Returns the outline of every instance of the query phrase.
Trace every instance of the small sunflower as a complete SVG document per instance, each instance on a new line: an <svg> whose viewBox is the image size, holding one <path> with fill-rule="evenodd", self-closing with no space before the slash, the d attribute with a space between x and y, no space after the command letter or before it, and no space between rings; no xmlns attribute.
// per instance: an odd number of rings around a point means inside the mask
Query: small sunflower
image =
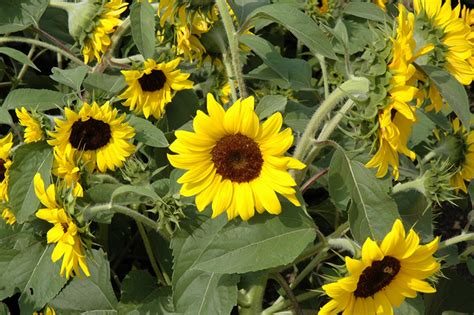
<svg viewBox="0 0 474 315"><path fill-rule="evenodd" d="M118 167L122 167L124 161L135 151L135 146L129 141L135 136L135 131L128 123L124 121L126 117L124 114L119 116L117 109L112 109L108 102L101 106L94 102L91 106L85 102L78 113L68 108L65 109L65 120L55 119L55 130L48 134L53 138L47 142L56 147L59 152L66 152L70 149L74 154L76 158L80 158L90 171L97 169L101 172L106 172L108 169L113 171Z"/></svg>
<svg viewBox="0 0 474 315"><path fill-rule="evenodd" d="M125 99L123 104L136 112L142 112L147 119L151 115L158 119L164 114L166 104L170 103L174 96L175 92L186 89L190 89L194 86L192 81L187 80L190 74L182 73L177 67L181 59L177 58L169 62L157 64L154 60L149 59L145 61L143 70L123 70L122 72L129 87L118 97Z"/></svg>
<svg viewBox="0 0 474 315"><path fill-rule="evenodd" d="M415 298L418 292L433 293L437 290L424 280L432 276L439 271L440 265L433 256L438 247L439 237L425 245L421 245L418 235L411 229L406 237L405 230L401 221L397 219L391 230L379 245L369 237L362 246L362 259L345 258L346 267L350 275L322 287L331 300L321 308L318 314L323 315L329 314L358 315L393 314L393 307L399 307L405 298Z"/></svg>
<svg viewBox="0 0 474 315"><path fill-rule="evenodd" d="M386 5L388 0L374 0L374 3L378 6L383 10L386 11Z"/></svg>
<svg viewBox="0 0 474 315"><path fill-rule="evenodd" d="M5 220L7 224L12 225L16 222L16 218L14 214L10 209L6 208L2 211L2 218Z"/></svg>
<svg viewBox="0 0 474 315"><path fill-rule="evenodd" d="M54 149L54 161L52 171L53 174L63 179L66 187L71 188L74 196L79 197L83 197L83 189L79 181L81 176L80 170L78 166L78 160L74 153L72 146L67 146L64 151L60 151L57 146Z"/></svg>
<svg viewBox="0 0 474 315"><path fill-rule="evenodd" d="M82 52L84 57L84 61L86 64L96 59L100 62L103 55L111 44L110 35L121 22L119 18L122 12L126 10L128 3L121 0L112 0L103 5L99 14L95 19L95 21L90 21L94 25L91 31L88 33L83 41L83 45Z"/></svg>
<svg viewBox="0 0 474 315"><path fill-rule="evenodd" d="M207 99L207 115L199 110L193 122L194 132L179 130L175 132L177 138L170 146L170 150L178 154L167 156L174 167L189 170L177 181L183 185L180 192L185 196L196 196L197 210L202 211L212 202L213 218L226 211L229 220L239 216L244 220L251 218L256 210L260 213L267 212L278 215L281 211L281 205L275 192L282 195L295 205L301 206L295 195L295 182L288 172L288 168L301 169L306 166L299 161L283 155L293 144L293 136L290 127L280 132L282 125L282 115L276 112L261 125L254 109L254 97L236 101L226 112L209 92Z"/></svg>
<svg viewBox="0 0 474 315"><path fill-rule="evenodd" d="M87 266L86 259L78 228L72 219L58 203L56 199L56 190L53 183L45 190L45 186L40 174L38 172L34 178L34 186L36 195L40 201L46 208L41 209L36 212L36 216L40 219L44 220L55 225L47 232L47 244L56 243L52 255L52 261L56 263L62 256L63 258L60 271L60 275L64 277L64 273L67 280L72 276L80 274L80 268L86 276L91 276Z"/></svg>
<svg viewBox="0 0 474 315"><path fill-rule="evenodd" d="M9 159L10 151L13 145L13 136L10 132L9 134L2 138L0 138L0 201L8 201L8 196L7 192L9 177L9 169L12 163L13 162Z"/></svg>
<svg viewBox="0 0 474 315"><path fill-rule="evenodd" d="M471 181L474 177L474 131L467 132L467 131L461 124L458 118L457 118L452 121L453 130L455 135L457 139L461 141L460 146L461 148L459 156L455 162L455 163L458 168L458 170L451 179L451 181L453 188L462 190L463 192L467 193L467 187L464 181ZM452 151L450 157L456 158Z"/></svg>
<svg viewBox="0 0 474 315"><path fill-rule="evenodd" d="M225 104L229 103L230 99L231 91L231 87L229 82L227 80L227 82L223 84L218 94L219 94L220 103Z"/></svg>
<svg viewBox="0 0 474 315"><path fill-rule="evenodd" d="M43 131L41 127L41 123L28 112L23 106L21 109L15 109L16 114L19 120L20 125L25 127L24 137L25 143L31 143L39 141L44 140L45 136Z"/></svg>
<svg viewBox="0 0 474 315"><path fill-rule="evenodd" d="M56 315L56 313L54 309L55 308L49 307L51 306L46 306L43 310L42 312L33 312L33 315Z"/></svg>

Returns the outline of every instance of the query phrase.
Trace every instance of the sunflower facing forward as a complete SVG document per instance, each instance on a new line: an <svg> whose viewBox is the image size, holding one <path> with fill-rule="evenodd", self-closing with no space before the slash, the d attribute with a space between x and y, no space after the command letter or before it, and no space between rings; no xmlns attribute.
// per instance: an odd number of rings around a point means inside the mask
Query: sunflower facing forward
<svg viewBox="0 0 474 315"><path fill-rule="evenodd" d="M118 116L118 109L112 109L108 102L101 106L94 102L91 106L85 102L78 113L68 108L65 109L65 120L55 119L56 126L54 131L49 133L53 139L47 141L49 144L56 147L59 152L66 152L70 150L75 154L77 158L81 158L87 168L91 171L97 168L100 172L104 172L115 169L122 166L124 161L135 151L135 146L129 141L135 136L135 131L128 123L124 122L125 115ZM57 162L61 165L61 160Z"/></svg>
<svg viewBox="0 0 474 315"><path fill-rule="evenodd" d="M202 211L212 202L213 218L226 211L229 220L239 216L244 220L251 218L256 210L260 213L267 211L272 214L280 214L281 206L275 191L282 195L295 205L301 206L295 195L295 182L287 171L288 168L301 169L305 167L303 163L283 155L293 143L293 136L290 127L280 132L282 125L282 117L280 113L274 114L261 125L254 109L254 97L236 101L226 112L211 94L207 94L207 115L199 110L193 122L194 132L179 130L175 132L177 138L170 146L170 150L178 154L167 156L174 167L189 170L177 181L182 184L181 194L185 196L196 196L197 210Z"/></svg>
<svg viewBox="0 0 474 315"><path fill-rule="evenodd" d="M147 119L151 114L157 119L161 117L165 110L165 105L171 101L176 91L193 88L193 81L186 80L191 74L183 73L177 68L181 59L177 58L169 62L157 64L154 60L150 59L144 61L144 70L125 70L121 72L125 77L128 87L119 97L127 100L122 104L137 112L142 112Z"/></svg>
<svg viewBox="0 0 474 315"><path fill-rule="evenodd" d="M418 235L411 229L406 237L405 230L401 221L397 219L394 224L391 231L387 234L380 245L368 238L362 246L362 256L360 260L347 257L345 259L347 269L350 275L322 287L331 300L321 308L318 314L323 315L329 314L358 315L393 314L393 307L399 307L405 298L416 298L417 292L432 293L437 292L425 279L430 277L440 270L440 265L432 255L437 251L439 241L438 237L426 245L420 245Z"/></svg>

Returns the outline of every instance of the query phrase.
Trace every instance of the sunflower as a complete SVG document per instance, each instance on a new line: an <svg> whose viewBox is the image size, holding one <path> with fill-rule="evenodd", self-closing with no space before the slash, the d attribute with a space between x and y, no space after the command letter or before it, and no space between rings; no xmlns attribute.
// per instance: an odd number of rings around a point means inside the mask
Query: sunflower
<svg viewBox="0 0 474 315"><path fill-rule="evenodd" d="M16 114L19 120L19 124L25 127L25 131L24 135L25 143L31 143L43 140L44 138L44 133L42 129L39 121L31 115L28 112L25 107L21 107L21 109L15 109Z"/></svg>
<svg viewBox="0 0 474 315"><path fill-rule="evenodd" d="M77 159L71 146L67 146L64 151L60 151L57 146L54 149L54 160L52 172L55 176L62 178L66 187L71 188L74 196L79 197L83 197L83 189L79 181L81 173L79 168Z"/></svg>
<svg viewBox="0 0 474 315"><path fill-rule="evenodd" d="M283 155L293 144L293 136L290 127L280 132L282 125L282 116L277 112L261 125L254 109L254 97L236 101L226 112L209 92L207 99L207 115L199 110L193 122L194 132L179 130L175 132L177 138L170 146L170 150L178 154L167 156L174 167L189 170L177 181L183 185L180 192L185 196L196 196L197 210L202 211L212 202L213 218L226 211L229 220L239 216L244 220L251 218L256 210L260 213L267 212L278 215L281 211L281 205L275 192L279 193L295 205L300 207L300 203L295 196L295 182L287 171L288 168L301 169L306 166L297 160Z"/></svg>
<svg viewBox="0 0 474 315"><path fill-rule="evenodd" d="M458 118L457 118L452 121L452 123L454 134L458 140L462 141L460 146L461 150L457 159L456 158L456 154L450 154L450 158L454 157L457 161L454 161L458 169L458 170L451 179L451 184L455 189L459 189L466 193L467 193L467 189L465 181L471 181L474 177L474 131L467 132L467 131L461 124Z"/></svg>
<svg viewBox="0 0 474 315"><path fill-rule="evenodd" d="M82 52L84 57L84 61L86 64L96 59L100 62L101 61L101 57L107 50L111 44L110 35L121 22L119 18L122 12L126 10L128 4L122 0L111 0L103 5L101 9L101 13L92 21L93 25L92 30L85 36L87 36L83 41L83 45Z"/></svg>
<svg viewBox="0 0 474 315"><path fill-rule="evenodd" d="M55 119L56 126L54 131L48 134L53 138L47 142L60 152L66 152L70 150L74 153L75 157L81 159L90 171L97 169L101 172L105 172L108 170L114 170L118 167L122 167L124 161L128 157L135 151L135 146L129 141L135 136L135 130L125 121L125 115L118 116L118 109L112 109L108 102L101 106L94 102L91 106L85 102L78 113L68 108L65 109L65 120Z"/></svg>
<svg viewBox="0 0 474 315"><path fill-rule="evenodd" d="M46 306L43 310L43 312L33 312L33 315L56 315L56 313L54 309L55 308L49 307L51 306Z"/></svg>
<svg viewBox="0 0 474 315"><path fill-rule="evenodd" d="M16 222L16 218L13 212L10 211L10 209L6 208L2 211L2 217L6 222L7 224L12 225Z"/></svg>
<svg viewBox="0 0 474 315"><path fill-rule="evenodd" d="M219 94L220 103L225 104L229 103L230 99L231 91L231 87L229 82L227 80L227 82L223 84L218 94Z"/></svg>
<svg viewBox="0 0 474 315"><path fill-rule="evenodd" d="M421 245L418 235L411 229L406 237L405 230L401 221L397 218L391 230L379 245L369 237L362 246L362 259L353 259L345 256L346 267L350 275L322 287L331 300L321 308L318 314L322 315L329 314L337 314L341 311L343 315L376 314L393 314L393 307L399 307L406 297L415 299L417 292L432 293L437 292L425 279L430 277L439 271L440 265L433 256L438 247L439 237L425 245Z"/></svg>
<svg viewBox="0 0 474 315"><path fill-rule="evenodd" d="M72 276L80 274L80 268L86 276L91 276L86 263L86 257L84 253L83 247L77 226L72 219L58 203L56 199L56 191L53 183L45 191L45 186L40 174L38 172L34 178L34 187L36 195L40 201L46 208L41 209L36 212L36 216L40 219L47 221L55 225L47 232L47 244L56 243L52 255L52 261L56 263L62 256L63 258L59 275L64 276L68 279Z"/></svg>
<svg viewBox="0 0 474 315"><path fill-rule="evenodd" d="M172 100L176 91L193 88L193 81L186 80L191 74L183 73L177 68L181 59L177 58L169 62L157 64L154 60L150 59L144 61L144 70L123 70L122 72L129 87L118 97L127 100L122 104L137 112L142 112L147 119L151 115L158 119L162 116L165 110L165 106Z"/></svg>
<svg viewBox="0 0 474 315"><path fill-rule="evenodd" d="M471 28L461 16L461 4L452 9L450 0L446 0L443 5L441 0L414 0L414 8L417 15L417 30L428 33L417 34L417 38L422 38L423 41L430 42L435 47L429 55L423 57L422 62L442 67L454 76L462 85L470 85L474 76L474 69L471 63L473 56L474 42L472 41ZM438 103L436 107L437 112L441 109Z"/></svg>
<svg viewBox="0 0 474 315"><path fill-rule="evenodd" d="M365 166L370 168L377 167L378 169L376 176L383 177L387 173L389 165L392 166L392 173L395 179L398 179L399 173L398 167L399 163L398 154L401 153L409 157L413 160L416 156L415 153L407 148L407 144L413 125L416 121L415 107L408 104L417 95L418 91L415 87L408 85L417 70L411 63L415 46L413 38L414 15L407 12L403 5L399 5L399 11L397 33L396 38L392 40L393 44L391 61L388 67L392 76L390 80L390 88L388 92L388 103L383 109L379 111L378 118L379 129L378 134L379 148L377 152L373 157Z"/></svg>
<svg viewBox="0 0 474 315"><path fill-rule="evenodd" d="M388 0L374 0L374 3L378 6L383 10L386 11L386 4Z"/></svg>
<svg viewBox="0 0 474 315"><path fill-rule="evenodd" d="M8 201L8 196L7 192L9 177L9 169L12 163L10 159L9 160L10 151L13 145L13 137L11 133L2 138L0 138L0 201Z"/></svg>

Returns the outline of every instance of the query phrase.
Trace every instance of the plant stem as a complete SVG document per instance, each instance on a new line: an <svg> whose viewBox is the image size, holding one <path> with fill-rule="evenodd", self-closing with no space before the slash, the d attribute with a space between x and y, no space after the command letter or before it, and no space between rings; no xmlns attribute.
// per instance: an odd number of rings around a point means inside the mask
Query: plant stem
<svg viewBox="0 0 474 315"><path fill-rule="evenodd" d="M239 315L254 315L262 313L262 306L263 298L265 291L266 285L268 278L268 272L263 272L258 274L252 279L252 283L248 289L246 294L248 299L249 305L248 307L241 306L239 310Z"/></svg>
<svg viewBox="0 0 474 315"><path fill-rule="evenodd" d="M437 156L437 154L436 150L432 150L434 151L429 152L422 160L421 164L423 165L430 161L432 159Z"/></svg>
<svg viewBox="0 0 474 315"><path fill-rule="evenodd" d="M294 294L292 290L288 284L285 278L279 273L276 273L271 275L272 278L278 282L281 287L285 292L288 298L292 305L294 312L295 315L301 315L303 314L301 310Z"/></svg>
<svg viewBox="0 0 474 315"><path fill-rule="evenodd" d="M314 270L316 266L322 262L325 259L327 255L328 247L324 247L311 261L297 276L294 281L290 284L290 288L293 289L310 273Z"/></svg>
<svg viewBox="0 0 474 315"><path fill-rule="evenodd" d="M233 102L232 103L236 102L238 98L234 79L235 77L233 70L233 67L231 61L230 62L228 53L224 53L222 54L223 58L223 61L227 74L228 81L231 89L232 100Z"/></svg>
<svg viewBox="0 0 474 315"><path fill-rule="evenodd" d="M158 278L159 282L161 282L164 286L170 285L169 279L166 281L159 267L155 257L147 234L141 222L136 221L137 226L142 239L150 262L155 273Z"/></svg>
<svg viewBox="0 0 474 315"><path fill-rule="evenodd" d="M18 83L20 83L25 75L29 67L29 65L24 63L18 75L17 79ZM27 58L31 60L31 59L36 49L36 45L31 45L30 49L27 56L29 57ZM35 39L37 40L37 36Z"/></svg>
<svg viewBox="0 0 474 315"><path fill-rule="evenodd" d="M29 38L25 38L21 37L12 36L10 37L4 37L0 38L0 44L8 43L9 42L13 42L24 43L34 45L48 49L52 51L60 54L68 58L79 65L86 66L83 61L78 58L72 54L62 49L51 44L47 43L37 40Z"/></svg>
<svg viewBox="0 0 474 315"><path fill-rule="evenodd" d="M329 169L327 168L325 168L317 173L313 176L307 181L302 185L301 190L300 188L302 195L308 189L319 179L326 174L327 174Z"/></svg>
<svg viewBox="0 0 474 315"><path fill-rule="evenodd" d="M438 251L452 245L463 242L468 241L474 241L474 233L466 233L451 238L439 243Z"/></svg>
<svg viewBox="0 0 474 315"><path fill-rule="evenodd" d="M282 302L276 303L266 309L262 312L262 315L271 315L275 313L283 310L292 305L291 301L280 301ZM316 291L310 291L300 294L295 297L297 302L302 302L304 301L315 297L321 295L321 293Z"/></svg>
<svg viewBox="0 0 474 315"><path fill-rule="evenodd" d="M247 98L247 93L245 83L243 77L242 70L242 66L240 61L239 46L238 35L236 31L231 17L227 5L226 0L216 0L217 7L222 18L222 20L228 40L229 44L229 50L233 67L233 73L237 81L241 98Z"/></svg>
<svg viewBox="0 0 474 315"><path fill-rule="evenodd" d="M392 188L392 194L395 194L404 191L412 190L416 190L424 194L425 194L425 191L423 183L423 177L419 177L414 180L402 183L400 183L396 185Z"/></svg>
<svg viewBox="0 0 474 315"><path fill-rule="evenodd" d="M329 90L328 75L327 66L325 61L325 57L320 54L317 54L315 55L318 60L320 64L321 69L323 78L324 92L324 98L327 99L329 95Z"/></svg>

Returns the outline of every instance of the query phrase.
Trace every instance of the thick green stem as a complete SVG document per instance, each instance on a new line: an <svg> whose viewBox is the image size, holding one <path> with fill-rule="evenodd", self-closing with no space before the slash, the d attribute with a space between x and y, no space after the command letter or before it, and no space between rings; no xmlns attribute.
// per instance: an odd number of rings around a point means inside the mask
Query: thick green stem
<svg viewBox="0 0 474 315"><path fill-rule="evenodd" d="M474 233L465 233L467 234L462 234L451 238L444 241L439 244L438 250L440 250L446 247L459 243L469 241L474 241Z"/></svg>
<svg viewBox="0 0 474 315"><path fill-rule="evenodd" d="M18 83L22 81L23 78L26 74L29 67L29 65L24 63L18 75L17 79ZM28 53L28 59L32 60L31 59L36 49L36 45L32 45ZM36 41L38 39L37 35L36 37Z"/></svg>
<svg viewBox="0 0 474 315"><path fill-rule="evenodd" d="M264 315L271 315L277 312L284 310L293 304L292 303L291 301L283 301L276 303L273 305L264 310L261 314ZM300 294L295 297L297 302L301 302L321 295L321 293L317 291L310 291Z"/></svg>
<svg viewBox="0 0 474 315"><path fill-rule="evenodd" d="M329 87L327 66L326 64L325 57L319 54L317 54L315 55L318 60L320 64L321 69L323 78L324 92L324 98L327 99L329 95Z"/></svg>
<svg viewBox="0 0 474 315"><path fill-rule="evenodd" d="M247 98L247 93L245 83L243 78L241 61L240 60L239 46L238 35L235 29L229 10L227 6L226 0L216 0L217 7L221 16L222 20L228 40L229 44L229 50L233 67L233 73L237 81L241 98Z"/></svg>
<svg viewBox="0 0 474 315"><path fill-rule="evenodd" d="M285 293L292 305L293 310L295 315L302 315L302 312L300 307L291 288L288 284L285 278L279 273L276 273L271 275L272 278L278 282L281 287L285 292Z"/></svg>
<svg viewBox="0 0 474 315"><path fill-rule="evenodd" d="M314 270L316 266L320 264L327 256L328 247L324 247L311 261L297 276L294 281L290 284L290 288L293 289L310 273Z"/></svg>
<svg viewBox="0 0 474 315"><path fill-rule="evenodd" d="M262 272L254 277L250 286L247 290L247 294L246 294L249 305L248 307L240 306L239 313L241 315L254 315L262 313L262 306L266 285L268 278L268 273Z"/></svg>
<svg viewBox="0 0 474 315"><path fill-rule="evenodd" d="M360 95L366 95L369 88L369 83L366 78L356 77L345 82L330 94L317 109L311 118L299 142L296 147L293 157L301 161L305 160L306 155L311 147L311 143L322 123L327 116L329 112L333 110L343 98L352 96L356 97ZM302 181L305 171L300 171L296 174L295 179L298 184Z"/></svg>
<svg viewBox="0 0 474 315"><path fill-rule="evenodd" d="M229 57L228 53L223 53L223 62L227 73L227 77L231 90L231 94L233 103L238 100L237 92L235 84L235 79L234 81L235 76L233 71L233 67Z"/></svg>
<svg viewBox="0 0 474 315"><path fill-rule="evenodd" d="M395 194L404 191L412 190L416 190L424 194L425 194L424 179L423 177L419 177L412 181L409 181L404 183L400 183L396 185L392 188L392 194Z"/></svg>
<svg viewBox="0 0 474 315"><path fill-rule="evenodd" d="M50 44L37 40L34 39L21 37L12 36L10 37L4 37L0 38L0 44L11 42L24 43L39 46L37 47L42 47L52 51L60 54L68 58L79 65L86 66L83 61L78 58L72 54L60 48Z"/></svg>

